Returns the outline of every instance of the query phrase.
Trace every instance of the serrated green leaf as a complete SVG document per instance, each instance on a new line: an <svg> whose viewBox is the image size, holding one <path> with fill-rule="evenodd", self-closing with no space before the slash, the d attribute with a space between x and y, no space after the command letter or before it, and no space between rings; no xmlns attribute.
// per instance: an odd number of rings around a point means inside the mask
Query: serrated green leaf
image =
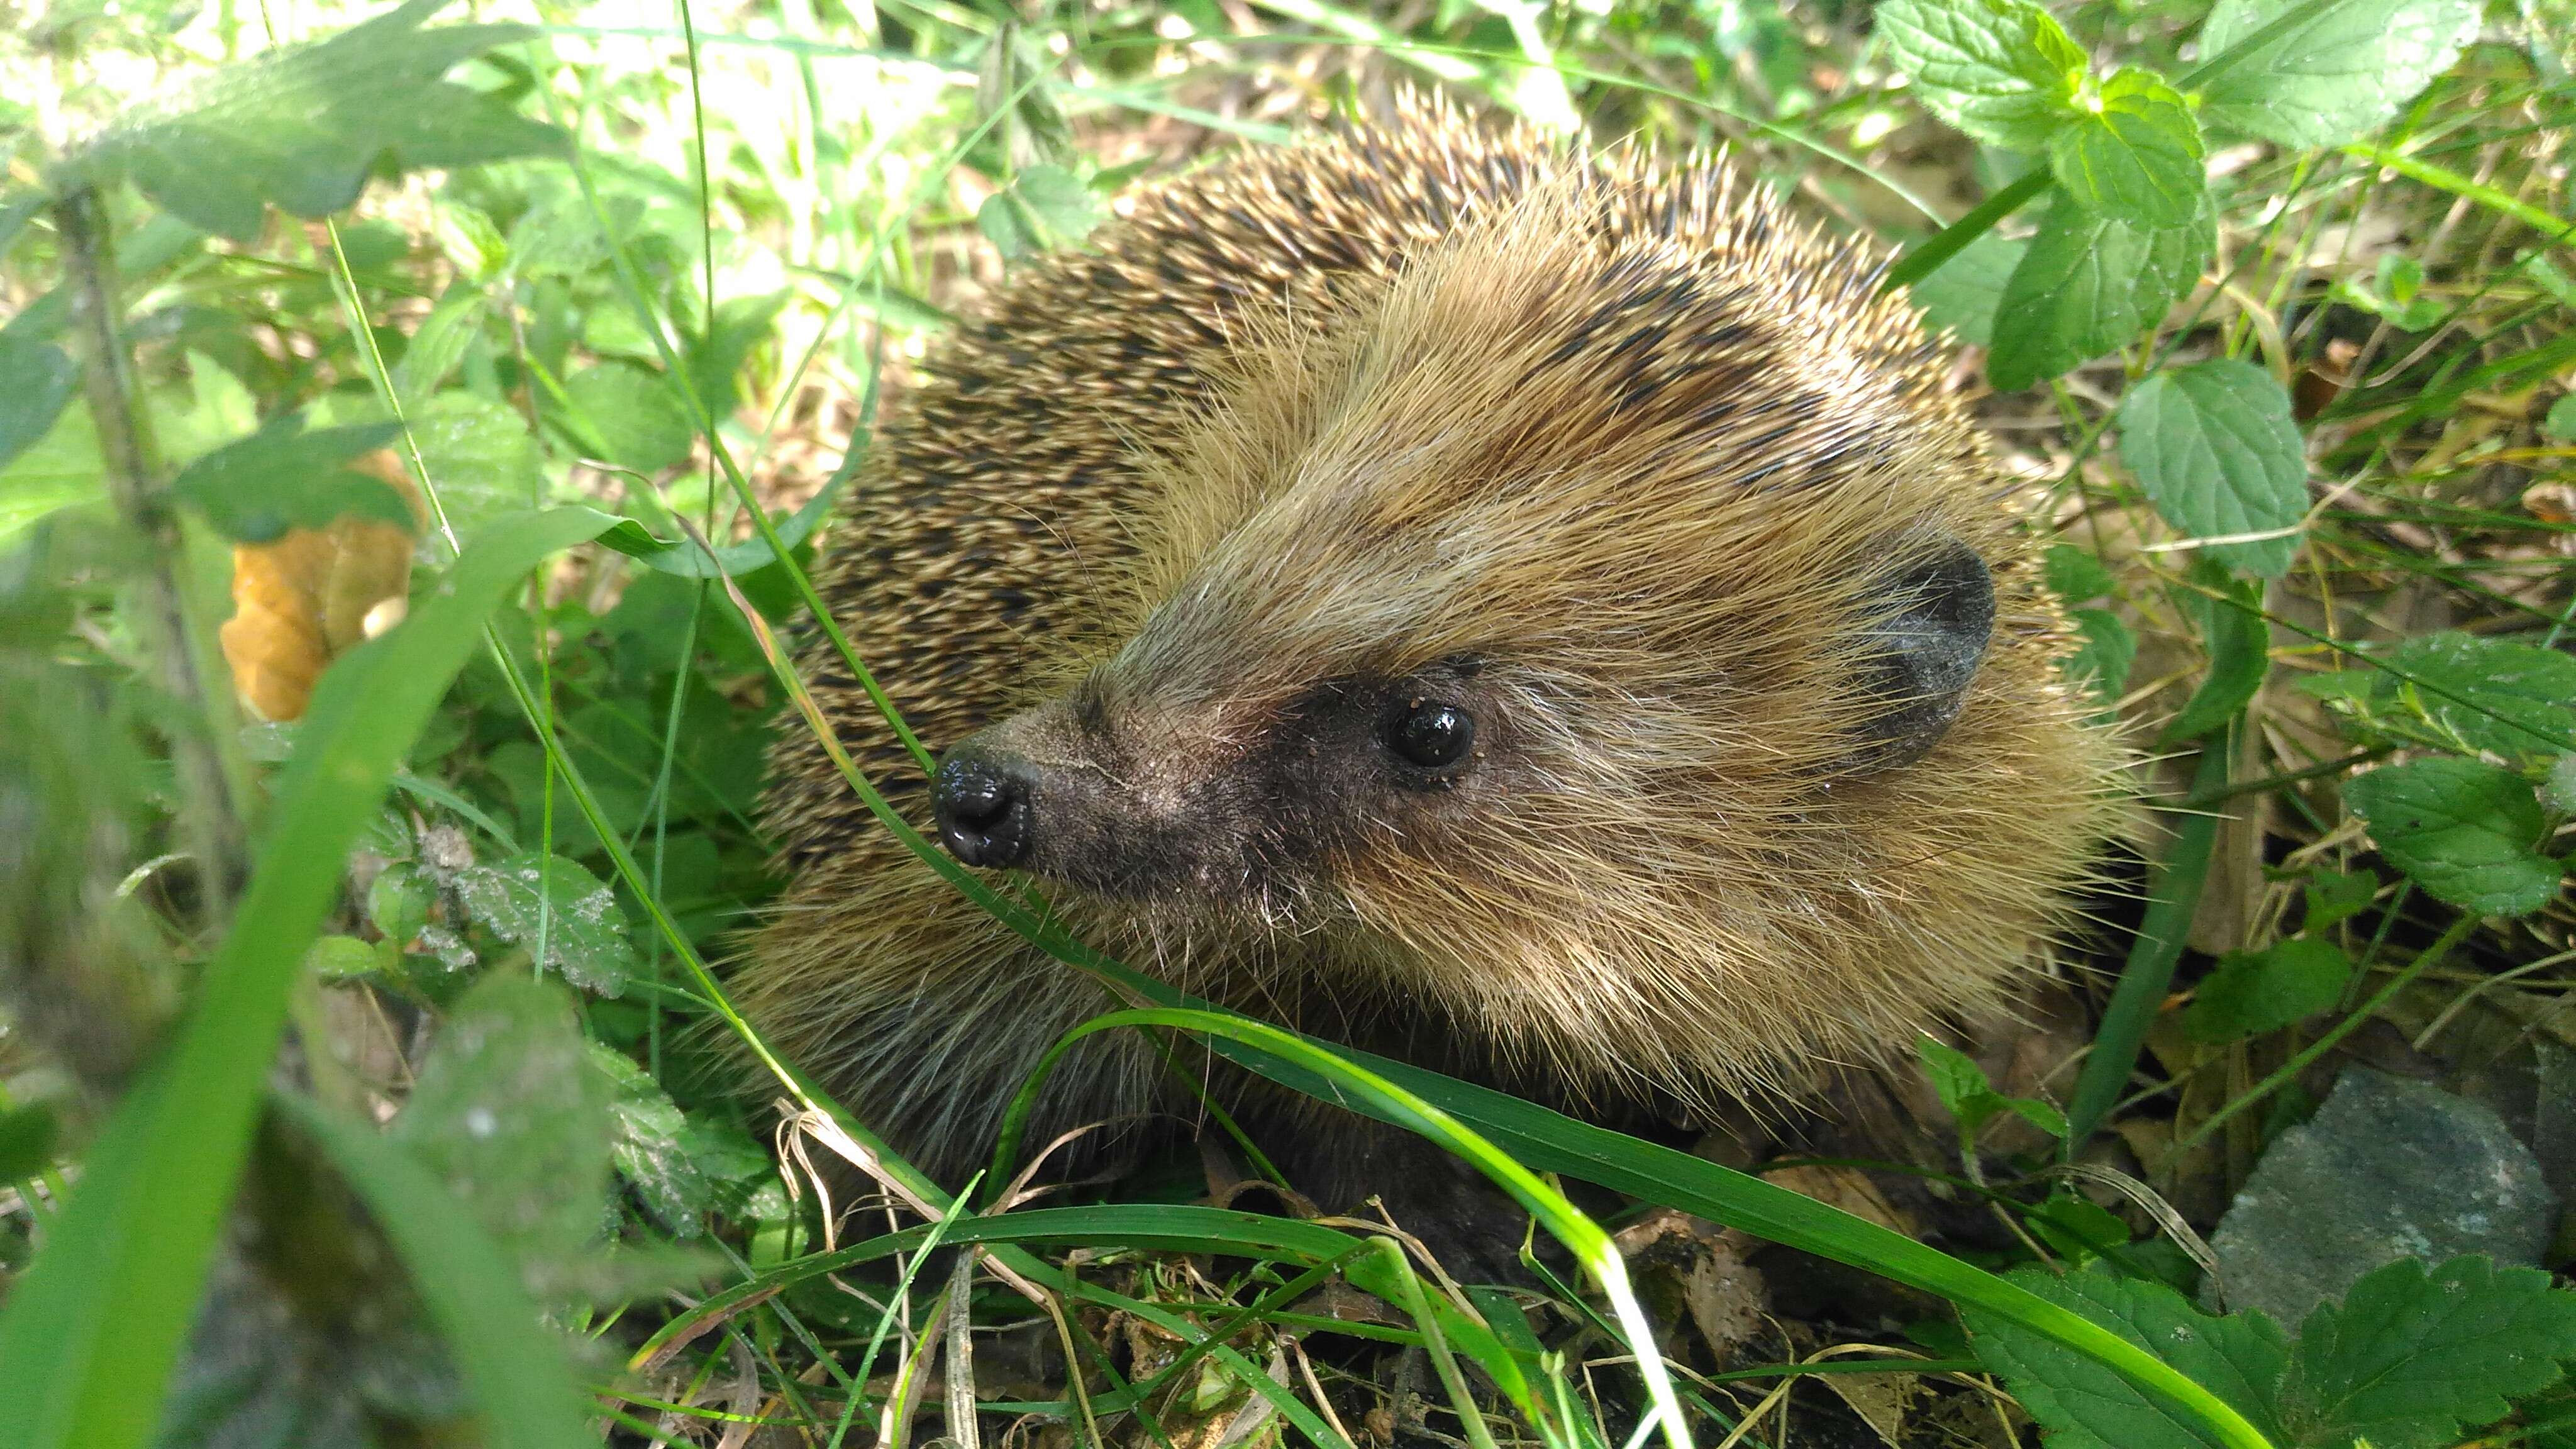
<svg viewBox="0 0 2576 1449"><path fill-rule="evenodd" d="M2201 132L2182 96L2150 71L2124 67L2093 91L2077 96L2073 116L2055 130L2047 143L2052 171L2068 194L2092 211L2150 227L2180 226L2191 222L2208 203Z"/></svg>
<svg viewBox="0 0 2576 1449"><path fill-rule="evenodd" d="M2304 888L2304 910L2300 929L2304 933L2313 933L2369 910L2380 884L2378 876L2366 871L2347 872L2321 870L2312 874Z"/></svg>
<svg viewBox="0 0 2576 1449"><path fill-rule="evenodd" d="M431 1171L482 1226L531 1269L580 1254L599 1227L610 1164L607 1084L590 1062L570 998L558 985L501 970L478 982L459 1000L438 1033L409 1100L393 1123L392 1136Z"/></svg>
<svg viewBox="0 0 2576 1449"><path fill-rule="evenodd" d="M2161 736L2163 743L2179 743L2204 736L2230 722L2260 689L2268 673L2269 626L2259 612L2260 592L2247 583L2229 578L2216 564L2202 559L2191 572L2196 583L2223 594L2225 598L2196 597L2189 605L2198 622L2210 666L2200 685Z"/></svg>
<svg viewBox="0 0 2576 1449"><path fill-rule="evenodd" d="M2329 941L2303 936L2282 940L2259 952L2229 952L2199 988L2182 1021L2192 1039L2206 1043L2223 1043L2279 1029L2335 1005L2352 976L2354 965L2341 949Z"/></svg>
<svg viewBox="0 0 2576 1449"><path fill-rule="evenodd" d="M1971 137L2016 149L2039 150L2065 114L2087 62L2083 52L2046 10L2025 0L1891 0L1877 11L1873 23L1897 67L1908 73L1927 107Z"/></svg>
<svg viewBox="0 0 2576 1449"><path fill-rule="evenodd" d="M421 455L427 475L437 481L446 518L459 536L468 536L503 514L544 504L549 495L543 457L522 416L504 403L468 392L452 390L438 394L409 416L410 436ZM444 535L436 535L431 546L445 554Z"/></svg>
<svg viewBox="0 0 2576 1449"><path fill-rule="evenodd" d="M2539 797L2546 810L2560 817L2576 816L2576 753L2561 756L2552 763L2539 789Z"/></svg>
<svg viewBox="0 0 2576 1449"><path fill-rule="evenodd" d="M2193 538L2215 538L2296 529L2308 506L2306 455L2287 393L2262 370L2239 360L2217 359L2162 372L2131 388L2118 407L2119 450L2163 518ZM2297 547L2296 534L2205 546L2220 561L2270 578L2285 573Z"/></svg>
<svg viewBox="0 0 2576 1449"><path fill-rule="evenodd" d="M2216 78L2202 94L2201 116L2206 124L2297 148L2348 142L2384 122L2404 103L2449 68L2475 30L2480 12L2474 0L2341 0L2263 46ZM2297 0L2220 0L2202 30L2199 46L2203 55L2219 55L2281 16Z"/></svg>
<svg viewBox="0 0 2576 1449"><path fill-rule="evenodd" d="M2280 1413L2301 1444L2342 1445L2365 1440L2377 1449L2435 1449L2455 1442L2461 1429L2489 1424L2509 1411L2508 1401L2557 1384L2563 1361L2576 1356L2576 1293L2555 1289L2548 1273L2537 1269L2499 1268L2487 1257L2456 1258L2429 1271L2419 1260L2403 1258L2360 1279L2338 1305L2321 1306L2304 1323L2281 1387Z"/></svg>
<svg viewBox="0 0 2576 1449"><path fill-rule="evenodd" d="M72 395L76 369L68 354L50 343L0 333L0 469L4 469L50 431Z"/></svg>
<svg viewBox="0 0 2576 1449"><path fill-rule="evenodd" d="M217 530L238 543L271 542L292 528L323 528L345 515L413 527L414 517L402 496L380 479L342 467L349 460L391 442L400 430L392 423L304 431L301 414L287 414L249 437L209 452L183 469L170 488L172 495L200 511Z"/></svg>
<svg viewBox="0 0 2576 1449"><path fill-rule="evenodd" d="M1923 309L1928 327L1949 330L1965 343L1982 347L1991 343L1996 315L2008 280L2029 247L2025 239L2000 237L1989 230L1906 290L1914 302Z"/></svg>
<svg viewBox="0 0 2576 1449"><path fill-rule="evenodd" d="M2576 748L2576 655L2529 644L2451 631L2409 639L2384 656L2388 668L2373 673L2368 701L2373 716L2412 715L2427 727L2422 737L2465 753L2489 753L2509 761L2545 759Z"/></svg>
<svg viewBox="0 0 2576 1449"><path fill-rule="evenodd" d="M590 1048L593 1065L610 1085L613 1160L653 1218L678 1237L695 1237L703 1230L700 1217L712 1204L712 1184L689 1148L690 1123L653 1078L623 1054L596 1042Z"/></svg>
<svg viewBox="0 0 2576 1449"><path fill-rule="evenodd" d="M650 476L687 459L697 433L663 376L635 364L612 361L589 366L565 379L564 388L586 449L612 463Z"/></svg>
<svg viewBox="0 0 2576 1449"><path fill-rule="evenodd" d="M2273 1421L2271 1391L2288 1356L2280 1328L2259 1313L2216 1318L2195 1311L2178 1293L2160 1284L2120 1278L2098 1265L2061 1275L2030 1268L2006 1275L2011 1282L2093 1321L2153 1354L2203 1385L2280 1443ZM2203 1427L2099 1364L1978 1309L1964 1307L1961 1315L1979 1360L1998 1374L2046 1434L2049 1449L2213 1449L2221 1442Z"/></svg>
<svg viewBox="0 0 2576 1449"><path fill-rule="evenodd" d="M2476 761L2444 757L2387 766L2345 781L2344 802L2367 822L2382 854L2430 893L2451 904L2488 915L2517 916L2539 909L2557 893L2563 867L2537 849L2546 825L2532 786L2516 773Z"/></svg>
<svg viewBox="0 0 2576 1449"><path fill-rule="evenodd" d="M2178 227L2150 227L2092 211L2062 189L2056 193L2035 237L2007 282L1994 326L1987 373L1996 389L2019 390L2124 345L2161 320L2173 304L2191 290L2215 244L2214 221L2207 210Z"/></svg>
<svg viewBox="0 0 2576 1449"><path fill-rule="evenodd" d="M2050 590L2068 604L2077 604L2108 595L2115 588L2115 578L2107 566L2091 552L2074 544L2058 543L2050 546L2044 557L2044 578Z"/></svg>
<svg viewBox="0 0 2576 1449"><path fill-rule="evenodd" d="M391 376L393 390L407 414L425 403L463 359L481 324L485 297L473 286L462 285L451 288L414 332Z"/></svg>
<svg viewBox="0 0 2576 1449"><path fill-rule="evenodd" d="M1963 1141L1972 1143L1983 1125L2002 1112L2012 1112L2047 1134L2062 1138L2067 1130L2064 1117L2053 1105L2037 1099L2008 1096L1994 1089L1983 1068L1967 1055L1926 1035L1917 1039L1917 1054L1940 1100L1958 1122Z"/></svg>
<svg viewBox="0 0 2576 1449"><path fill-rule="evenodd" d="M464 60L535 33L517 25L462 25L423 30L420 24L449 0L414 0L317 44L279 51L222 70L162 102L145 106L70 162L73 174L128 178L149 197L196 226L244 241L256 241L267 204L314 219L348 208L376 168L453 167L564 148L562 132L516 115L504 100L440 79Z"/></svg>
<svg viewBox="0 0 2576 1449"><path fill-rule="evenodd" d="M455 873L453 888L470 917L502 940L528 948L542 966L584 990L611 997L620 995L641 964L628 937L626 924L610 890L577 862L528 852L491 865L471 865Z"/></svg>
<svg viewBox="0 0 2576 1449"><path fill-rule="evenodd" d="M2124 692L2138 646L2137 634L2116 614L2107 609L2089 608L2075 610L2070 617L2082 641L2065 665L2069 677L2085 681L2089 693L2105 705L2115 703Z"/></svg>

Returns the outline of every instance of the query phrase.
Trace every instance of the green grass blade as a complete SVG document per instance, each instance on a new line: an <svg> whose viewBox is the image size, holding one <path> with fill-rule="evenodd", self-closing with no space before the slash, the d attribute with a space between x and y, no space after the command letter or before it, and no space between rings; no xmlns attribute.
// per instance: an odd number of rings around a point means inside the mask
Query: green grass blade
<svg viewBox="0 0 2576 1449"><path fill-rule="evenodd" d="M146 1442L204 1284L212 1249L236 1187L303 953L339 888L345 851L388 789L390 778L471 651L481 643L485 618L543 557L593 537L617 520L585 508L498 520L393 632L353 653L325 675L269 814L271 829L231 932L205 971L191 1014L171 1050L121 1106L88 1157L84 1175L49 1242L0 1311L0 1444L122 1449Z"/></svg>
<svg viewBox="0 0 2576 1449"><path fill-rule="evenodd" d="M545 1329L506 1255L426 1169L370 1127L340 1119L301 1095L277 1094L271 1100L320 1144L397 1248L472 1392L488 1442L498 1449L582 1449L599 1443L584 1425L584 1400L568 1369L562 1345Z"/></svg>
<svg viewBox="0 0 2576 1449"><path fill-rule="evenodd" d="M989 1181L1009 1181L1022 1127L1049 1072L1074 1043L1098 1032L1129 1027L1171 1027L1195 1032L1262 1051L1327 1084L1326 1099L1339 1101L1425 1137L1468 1162L1505 1190L1590 1269L1610 1303L1662 1422L1664 1438L1678 1449L1688 1449L1689 1438L1678 1400L1643 1311L1627 1280L1624 1262L1608 1234L1533 1171L1442 1108L1354 1058L1283 1029L1227 1012L1186 1008L1150 1008L1105 1014L1066 1033L1041 1060L1008 1111ZM1437 1329L1417 1285L1395 1284L1430 1333Z"/></svg>

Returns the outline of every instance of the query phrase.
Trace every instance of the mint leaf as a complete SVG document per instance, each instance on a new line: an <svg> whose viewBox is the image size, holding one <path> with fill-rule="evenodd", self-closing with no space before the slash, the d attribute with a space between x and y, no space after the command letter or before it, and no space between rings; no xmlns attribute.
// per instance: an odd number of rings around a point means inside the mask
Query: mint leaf
<svg viewBox="0 0 2576 1449"><path fill-rule="evenodd" d="M2112 592L2116 581L2108 567L2090 551L2073 544L2059 543L2049 547L2044 557L2044 578L2050 590L2067 603L2079 603L2102 597Z"/></svg>
<svg viewBox="0 0 2576 1449"><path fill-rule="evenodd" d="M2201 116L2208 125L2298 148L2339 144L2378 126L2452 64L2479 24L2476 0L2340 0L2238 62L2212 80L2202 94ZM2199 47L2203 56L2216 57L2278 18L2298 0L2219 0L2200 34Z"/></svg>
<svg viewBox="0 0 2576 1449"><path fill-rule="evenodd" d="M2379 877L2367 871L2347 872L2320 870L2312 874L2304 889L2304 910L2300 928L2303 933L2313 933L2367 911L2377 895Z"/></svg>
<svg viewBox="0 0 2576 1449"><path fill-rule="evenodd" d="M631 363L612 361L589 366L567 377L562 387L570 407L571 428L585 448L606 461L649 476L686 460L696 437L696 429L663 375Z"/></svg>
<svg viewBox="0 0 2576 1449"><path fill-rule="evenodd" d="M1924 310L1926 324L1935 329L1948 329L1969 345L1985 346L1991 342L1996 315L2006 285L2028 248L2027 240L2002 238L1989 230L1975 239L1939 267L1907 288L1911 299Z"/></svg>
<svg viewBox="0 0 2576 1449"><path fill-rule="evenodd" d="M324 528L345 515L374 519L411 529L416 522L405 499L385 482L342 466L355 457L386 445L401 431L396 424L377 424L304 431L302 414L285 414L246 438L211 451L185 467L171 485L172 495L200 511L219 532L238 542L257 544L273 541L292 528Z"/></svg>
<svg viewBox="0 0 2576 1449"><path fill-rule="evenodd" d="M2424 728L2407 733L2464 753L2488 753L2508 761L2548 758L2576 748L2576 657L2555 649L2452 631L2409 639L2384 657L2388 668L2374 673L2368 703L2377 724L2404 713L2422 721Z"/></svg>
<svg viewBox="0 0 2576 1449"><path fill-rule="evenodd" d="M2472 760L2444 757L2387 766L2345 781L2344 803L2367 822L2382 854L2431 894L2450 904L2489 915L2518 916L2537 910L2557 894L2563 867L2536 849L2547 826L2531 785L2516 773Z"/></svg>
<svg viewBox="0 0 2576 1449"><path fill-rule="evenodd" d="M376 168L457 167L514 156L562 151L566 139L559 130L518 116L505 99L442 80L443 75L474 55L537 33L521 25L419 26L449 0L412 1L318 44L278 51L224 69L104 135L72 164L103 179L122 177L183 220L243 242L257 239L268 203L303 217L322 217L350 207Z"/></svg>
<svg viewBox="0 0 2576 1449"><path fill-rule="evenodd" d="M393 1123L393 1136L434 1171L477 1220L517 1254L531 1273L579 1253L599 1227L610 1165L605 1085L590 1065L572 1000L558 985L504 970L482 979L460 999L439 1031L410 1098Z"/></svg>
<svg viewBox="0 0 2576 1449"><path fill-rule="evenodd" d="M2399 1259L2359 1280L2339 1305L2323 1305L2309 1316L2294 1347L2280 1393L2280 1414L2299 1444L2344 1445L2365 1439L2376 1449L2435 1449L2455 1442L2462 1428L2485 1425L2508 1413L2509 1401L2558 1383L2563 1361L2576 1356L2576 1294L2554 1289L2544 1270L2497 1267L2488 1257L2473 1256L2454 1259L2431 1270L2414 1258Z"/></svg>
<svg viewBox="0 0 2576 1449"><path fill-rule="evenodd" d="M2064 114L2087 64L2085 55L2047 11L2027 0L1890 0L1876 12L1875 25L1896 66L1910 75L1927 108L1974 138L2019 150L2039 150Z"/></svg>
<svg viewBox="0 0 2576 1449"><path fill-rule="evenodd" d="M1972 1146L1979 1129L1996 1115L2009 1111L2053 1137L2063 1138L2068 1130L2063 1114L2053 1105L2037 1099L2007 1096L1994 1089L1983 1068L1967 1055L1927 1035L1917 1039L1918 1056L1937 1095L1958 1123L1963 1148Z"/></svg>
<svg viewBox="0 0 2576 1449"><path fill-rule="evenodd" d="M2269 1433L2272 1389L2288 1356L2282 1331L2260 1313L2217 1318L2200 1313L2168 1286L2118 1277L2101 1264L2058 1276L2036 1268L2007 1273L2007 1279L2124 1337L2192 1378ZM2221 1443L2194 1418L2138 1388L2115 1371L2075 1351L1981 1310L1962 1305L1961 1316L1978 1359L1999 1375L2046 1434L2050 1449L2214 1449Z"/></svg>
<svg viewBox="0 0 2576 1449"><path fill-rule="evenodd" d="M2213 216L2206 209L2178 227L2152 227L2093 211L2061 188L2008 281L1994 321L1988 374L1997 390L2022 389L2124 345L2161 320L2172 304L2190 291L2215 244Z"/></svg>
<svg viewBox="0 0 2576 1449"><path fill-rule="evenodd" d="M581 988L604 996L618 996L641 964L627 936L627 926L610 890L577 862L528 852L489 866L473 865L456 872L451 885L471 918L498 938L538 954L542 938L541 966Z"/></svg>
<svg viewBox="0 0 2576 1449"><path fill-rule="evenodd" d="M2263 370L2241 361L2220 358L2162 372L2131 388L2118 407L2119 449L2161 516L2191 537L2210 538L2293 529L2302 521L2308 504L2304 447L2287 393ZM2206 547L2219 560L2270 578L2285 573L2298 544L2294 534Z"/></svg>
<svg viewBox="0 0 2576 1449"><path fill-rule="evenodd" d="M2335 1006L2353 973L2353 963L2339 947L2328 941L2303 936L2282 940L2259 952L2229 952L2201 984L2183 1018L2184 1029L2195 1040L2216 1045L2275 1030Z"/></svg>
<svg viewBox="0 0 2576 1449"><path fill-rule="evenodd" d="M2259 611L2260 591L2244 581L2231 579L2214 563L2203 559L2195 564L2191 575L2196 582L2227 595L2223 598L2195 597L2189 606L2200 624L2202 642L2210 660L2208 674L2160 738L2169 745L2198 738L2226 725L2258 692L2268 673L2269 628Z"/></svg>
<svg viewBox="0 0 2576 1449"><path fill-rule="evenodd" d="M60 347L30 338L0 333L0 470L31 447L49 431L71 397L75 376L74 363Z"/></svg>
<svg viewBox="0 0 2576 1449"><path fill-rule="evenodd" d="M2071 619L2082 641L2066 663L2068 677L2085 681L2089 692L2104 705L2114 704L2123 693L2138 647L2137 635L2117 614L2099 607L2074 610Z"/></svg>
<svg viewBox="0 0 2576 1449"><path fill-rule="evenodd" d="M2207 202L2201 131L2182 96L2151 71L2124 67L2095 89L2077 95L2072 116L2055 129L2048 142L2050 165L2064 190L2090 210L2145 226L2170 227L2191 223Z"/></svg>

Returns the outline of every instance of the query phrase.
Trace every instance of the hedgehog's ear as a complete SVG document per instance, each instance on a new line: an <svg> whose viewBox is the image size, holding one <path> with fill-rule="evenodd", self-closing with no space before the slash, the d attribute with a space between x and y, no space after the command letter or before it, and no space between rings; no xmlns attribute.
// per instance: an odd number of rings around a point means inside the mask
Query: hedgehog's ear
<svg viewBox="0 0 2576 1449"><path fill-rule="evenodd" d="M1957 718L1988 644L1994 620L1994 590L1984 559L1960 540L1944 535L1900 537L1888 551L1902 560L1896 568L1873 579L1865 594L1872 613L1860 666L1861 685L1873 709L1858 728L1861 741L1846 767L1869 772L1909 764L1929 752Z"/></svg>

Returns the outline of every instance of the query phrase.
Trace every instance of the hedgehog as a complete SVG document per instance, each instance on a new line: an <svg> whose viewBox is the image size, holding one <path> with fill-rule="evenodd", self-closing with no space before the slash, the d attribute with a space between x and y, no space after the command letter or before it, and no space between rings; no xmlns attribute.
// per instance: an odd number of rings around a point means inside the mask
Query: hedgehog
<svg viewBox="0 0 2576 1449"><path fill-rule="evenodd" d="M816 573L822 598L919 738L945 748L926 779L833 647L809 642L802 666L834 731L884 792L962 863L1034 890L1075 936L1176 988L1266 1020L1619 1127L1799 1100L1830 1073L1886 1061L1930 1025L2004 1010L2062 930L2113 819L2115 751L2062 671L2072 636L2038 579L2028 509L1946 380L1953 362L1865 243L1833 239L1713 157L1570 144L1414 101L1147 187L1085 245L1020 268L935 348L881 427ZM969 903L872 820L811 734L776 745L765 815L792 883L752 941L739 986L754 1023L916 1165L953 1186L982 1164L1032 1063L1071 1028L1121 1004ZM1069 1139L1058 1170L1103 1172L1224 1105L1298 1192L1334 1212L1370 1199L1424 1234L1482 1214L1463 1169L1404 1134L1114 1031L1085 1037L1048 1079L1025 1140Z"/></svg>

